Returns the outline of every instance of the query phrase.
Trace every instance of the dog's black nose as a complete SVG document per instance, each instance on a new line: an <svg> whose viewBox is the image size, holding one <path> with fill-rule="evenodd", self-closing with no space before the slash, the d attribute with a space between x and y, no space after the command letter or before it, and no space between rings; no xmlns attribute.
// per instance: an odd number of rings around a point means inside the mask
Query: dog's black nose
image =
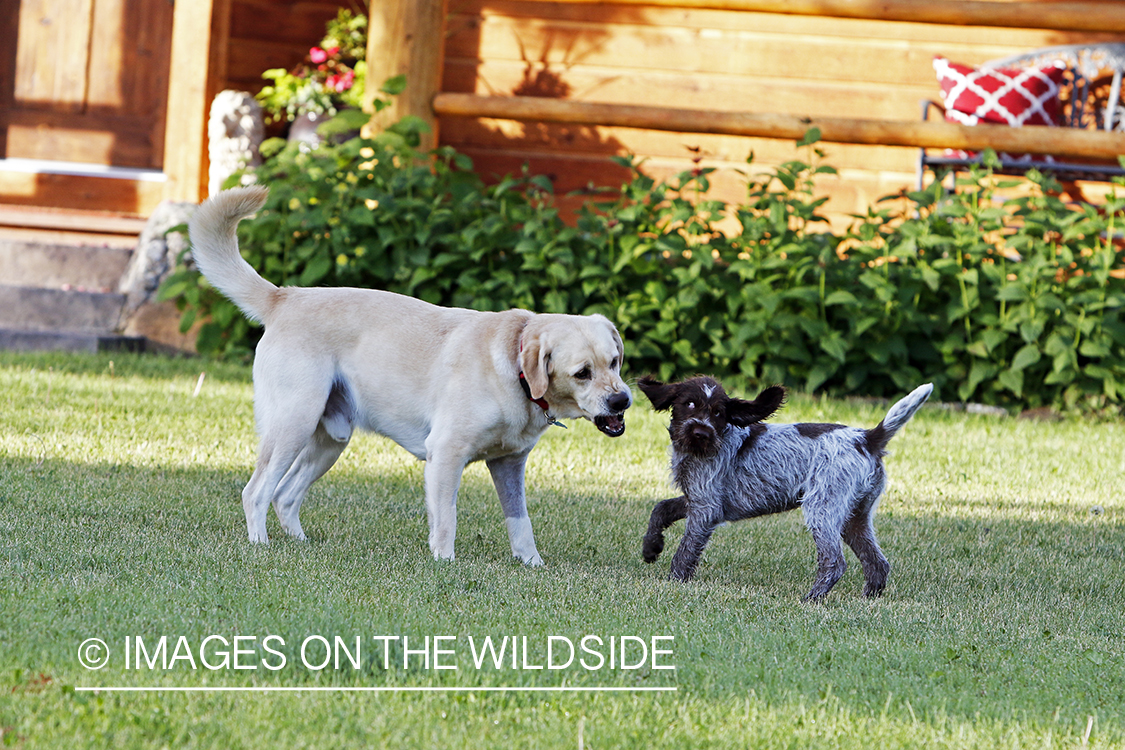
<svg viewBox="0 0 1125 750"><path fill-rule="evenodd" d="M695 424L690 426L685 430L681 441L677 442L674 436L673 442L677 444L677 449L693 455L707 457L715 454L718 446L714 431L709 425L701 424Z"/></svg>
<svg viewBox="0 0 1125 750"><path fill-rule="evenodd" d="M628 392L618 392L607 399L606 405L609 410L616 413L624 412L630 406L632 401L631 396Z"/></svg>

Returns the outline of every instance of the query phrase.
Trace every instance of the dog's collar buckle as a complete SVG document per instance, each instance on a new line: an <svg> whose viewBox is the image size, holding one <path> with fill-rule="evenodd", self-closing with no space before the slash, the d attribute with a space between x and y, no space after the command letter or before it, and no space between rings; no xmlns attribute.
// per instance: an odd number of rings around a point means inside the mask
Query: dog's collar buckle
<svg viewBox="0 0 1125 750"><path fill-rule="evenodd" d="M527 398L542 409L547 420L549 426L557 426L567 430L567 426L550 413L549 409L549 405L545 398L533 398L531 392L530 387L522 370L519 374L519 382Z"/></svg>

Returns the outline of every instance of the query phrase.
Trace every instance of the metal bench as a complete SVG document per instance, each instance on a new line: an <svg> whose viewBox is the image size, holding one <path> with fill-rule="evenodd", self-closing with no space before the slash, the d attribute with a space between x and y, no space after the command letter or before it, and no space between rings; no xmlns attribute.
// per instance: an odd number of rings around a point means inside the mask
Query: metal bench
<svg viewBox="0 0 1125 750"><path fill-rule="evenodd" d="M1125 43L1101 43L1050 47L983 63L980 68L1016 68L1043 67L1059 60L1067 64L1060 95L1063 105L1063 127L1125 132L1125 104L1122 100L1122 79L1125 68ZM1104 181L1116 176L1125 176L1125 170L1119 164L1091 163L1056 158L1050 161L1000 155L1001 168L997 171L1004 174L1022 174L1033 168L1054 174L1061 181L1087 180ZM921 190L926 171L932 171L938 180L945 174L982 162L980 155L967 157L951 156L942 151L931 152L924 148L920 150L917 166L917 188ZM939 101L922 100L922 119L927 121L932 108L945 113Z"/></svg>

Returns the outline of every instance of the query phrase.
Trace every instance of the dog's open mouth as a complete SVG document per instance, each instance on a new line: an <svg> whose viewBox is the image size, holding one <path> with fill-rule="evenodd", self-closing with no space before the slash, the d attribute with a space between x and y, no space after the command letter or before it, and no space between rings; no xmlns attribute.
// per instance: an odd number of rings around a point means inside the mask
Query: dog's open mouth
<svg viewBox="0 0 1125 750"><path fill-rule="evenodd" d="M593 422L598 429L609 437L617 437L621 435L625 432L625 422L623 414L612 414L608 415L600 415L594 418Z"/></svg>

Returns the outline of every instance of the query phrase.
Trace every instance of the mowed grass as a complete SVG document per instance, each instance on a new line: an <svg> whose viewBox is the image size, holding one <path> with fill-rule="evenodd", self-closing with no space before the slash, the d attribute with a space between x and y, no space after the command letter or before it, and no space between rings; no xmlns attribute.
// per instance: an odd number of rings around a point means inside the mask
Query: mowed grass
<svg viewBox="0 0 1125 750"><path fill-rule="evenodd" d="M802 604L813 573L814 549L797 512L729 525L718 530L691 585L665 581L680 525L670 530L666 555L653 567L640 560L640 539L654 501L669 496L666 419L638 400L623 438L611 441L585 422L547 433L528 461L529 509L546 568L529 570L511 559L498 501L482 464L468 468L459 500L457 561L437 563L427 550L421 464L382 437L357 437L334 470L312 488L302 513L308 544L285 539L270 512L271 545L249 545L238 495L253 466L256 444L248 367L130 355L0 355L0 743L17 747L587 747L1125 747L1125 528L1124 524L1125 424L1079 419L1050 423L971 415L928 407L891 443L890 484L876 526L893 569L885 597L864 601L859 564L848 551L849 571L823 605ZM564 669L476 666L467 639L528 639L527 666L544 665L547 638L674 636L659 663L675 670L609 668L586 669L576 660ZM133 692L85 692L91 687L676 687L676 692ZM778 420L876 424L887 405L794 396ZM150 650L167 635L168 656L181 637L196 661L124 667L124 643L139 636ZM325 652L313 641L303 665L300 645L311 636L362 642L362 663L314 668ZM428 665L392 646L389 669L375 636L409 636L411 648L441 635L447 653ZM199 664L203 639L245 637L239 669ZM108 667L90 672L79 661L79 644L96 636L112 651ZM261 645L267 634L284 638L284 666ZM221 641L202 649L216 665Z"/></svg>

